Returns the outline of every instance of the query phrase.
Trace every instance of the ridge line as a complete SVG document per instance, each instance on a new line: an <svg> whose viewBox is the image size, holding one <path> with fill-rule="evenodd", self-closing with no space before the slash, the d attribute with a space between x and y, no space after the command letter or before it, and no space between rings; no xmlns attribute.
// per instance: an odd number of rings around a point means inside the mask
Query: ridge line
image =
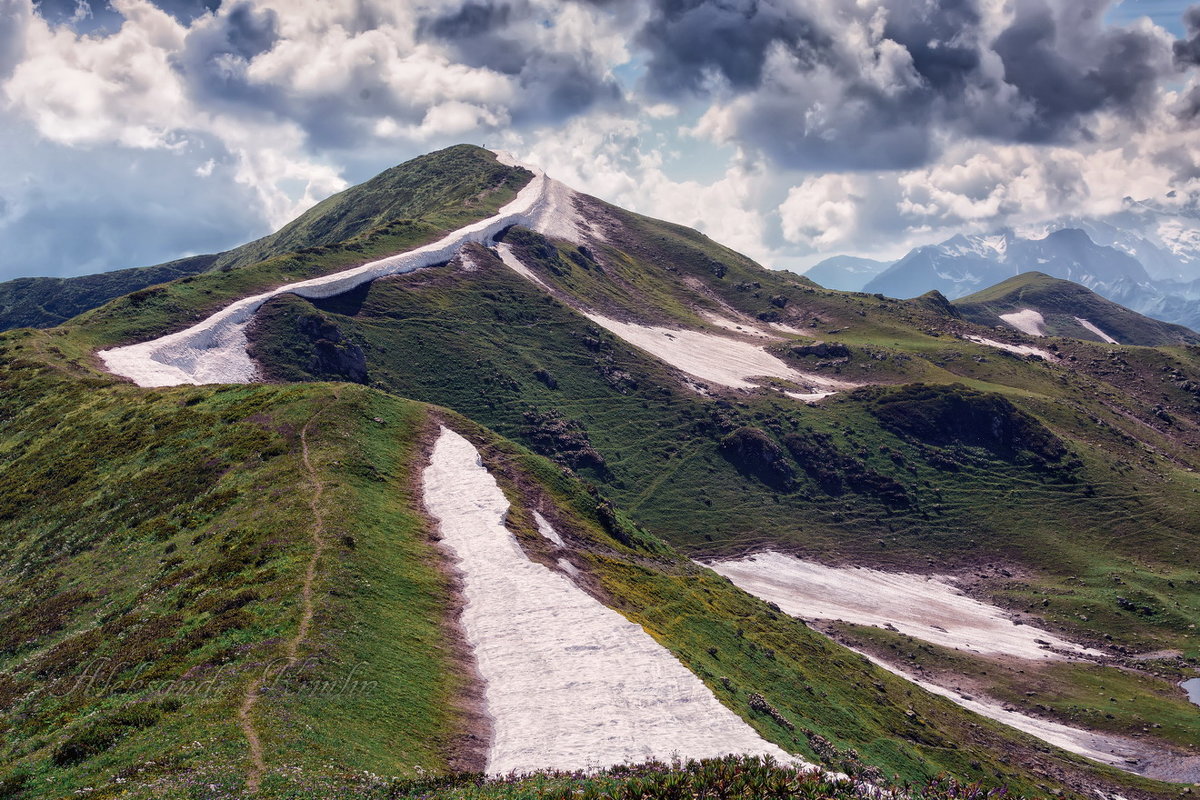
<svg viewBox="0 0 1200 800"><path fill-rule="evenodd" d="M297 663L301 643L307 638L314 614L313 595L317 564L327 546L325 535L325 518L320 503L325 491L325 483L320 478L311 460L308 439L309 430L318 417L334 402L329 400L311 415L301 430L300 436L302 461L311 486L308 502L312 515L311 538L312 550L301 585L301 614L295 635L288 642L285 648L286 670ZM246 738L250 753L251 766L247 774L246 789L251 794L258 793L266 767L262 744L252 714L266 675L258 675L248 686L238 713L239 723ZM335 391L334 400L339 399Z"/></svg>

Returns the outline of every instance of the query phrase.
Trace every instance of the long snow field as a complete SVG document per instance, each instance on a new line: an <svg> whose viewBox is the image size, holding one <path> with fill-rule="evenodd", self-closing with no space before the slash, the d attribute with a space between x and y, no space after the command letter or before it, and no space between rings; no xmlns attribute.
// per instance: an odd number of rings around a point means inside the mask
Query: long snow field
<svg viewBox="0 0 1200 800"><path fill-rule="evenodd" d="M976 335L963 335L964 339L1019 355L1028 356L1037 356L1047 361L1055 361L1056 357L1047 350L1027 345L1015 345Z"/></svg>
<svg viewBox="0 0 1200 800"><path fill-rule="evenodd" d="M796 760L761 737L737 715L721 704L702 682L641 628L594 599L562 574L529 559L503 522L510 506L471 442L443 427L424 475L424 505L439 524L443 545L453 554L462 577L465 600L461 621L484 683L484 700L493 728L486 770L492 775L543 768L590 769L650 759L701 758L733 753L768 754L784 762ZM542 534L557 542L563 538L544 529Z"/></svg>
<svg viewBox="0 0 1200 800"><path fill-rule="evenodd" d="M1075 317L1076 322L1084 328L1094 334L1098 336L1105 342L1111 344L1120 344L1117 340L1105 332L1093 323L1086 319L1078 317Z"/></svg>
<svg viewBox="0 0 1200 800"><path fill-rule="evenodd" d="M1034 717L1006 708L1000 703L964 695L915 676L868 654L861 654L877 665L933 693L946 698L966 709L1034 736L1059 748L1103 763L1128 769L1131 763L1145 756L1145 749L1136 743L1118 736L1093 732Z"/></svg>
<svg viewBox="0 0 1200 800"><path fill-rule="evenodd" d="M1028 625L1014 625L999 608L966 597L943 579L914 574L886 573L869 569L828 567L770 551L750 557L707 565L746 591L778 605L783 612L804 619L842 620L850 623L885 626L935 644L996 656L1006 655L1030 659L1063 658L1056 650L1083 656L1100 654ZM1082 729L1022 713L993 700L966 695L916 676L867 653L861 653L875 664L966 709L1029 734L1067 751L1161 780L1192 781L1200 774L1200 765L1195 758L1179 757L1126 737Z"/></svg>
<svg viewBox="0 0 1200 800"><path fill-rule="evenodd" d="M257 380L257 370L247 351L246 328L256 311L271 298L288 293L311 299L332 297L384 276L400 274L449 261L464 244L472 242L486 243L510 225L522 225L562 238L577 236L571 190L532 167L522 164L535 175L516 197L493 216L457 230L434 243L333 274L286 285L233 302L201 322L186 329L145 342L98 352L108 370L145 387L216 383L248 383ZM517 165L510 156L498 153L498 161L511 166Z"/></svg>

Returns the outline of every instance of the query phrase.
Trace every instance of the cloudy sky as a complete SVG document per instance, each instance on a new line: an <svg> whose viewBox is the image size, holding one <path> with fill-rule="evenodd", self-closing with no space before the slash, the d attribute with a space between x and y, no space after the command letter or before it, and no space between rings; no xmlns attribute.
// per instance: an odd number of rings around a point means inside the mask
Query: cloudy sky
<svg viewBox="0 0 1200 800"><path fill-rule="evenodd" d="M1200 195L1200 6L1161 0L548 0L0 0L0 276L81 274L224 249L270 231L321 198L415 155L461 141L507 149L578 188L630 208L694 226L772 266L802 268L829 253L890 256L957 231L1031 226L1060 215L1115 211L1125 196L1181 203Z"/></svg>

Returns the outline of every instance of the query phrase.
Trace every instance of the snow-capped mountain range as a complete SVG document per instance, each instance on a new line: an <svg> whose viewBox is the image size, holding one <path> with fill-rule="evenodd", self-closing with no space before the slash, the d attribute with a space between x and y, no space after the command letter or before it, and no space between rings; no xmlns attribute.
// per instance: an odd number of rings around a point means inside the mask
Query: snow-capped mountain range
<svg viewBox="0 0 1200 800"><path fill-rule="evenodd" d="M825 286L910 298L934 289L954 300L1024 272L1036 271L1081 284L1107 298L1149 316L1195 328L1200 324L1200 212L1192 208L1168 208L1150 203L1129 201L1121 212L1102 218L1062 217L1038 231L1020 233L1007 229L985 234L958 234L938 244L917 247L889 266L882 263L874 276L859 266L852 273L839 268L845 257L828 258L809 271L809 277Z"/></svg>

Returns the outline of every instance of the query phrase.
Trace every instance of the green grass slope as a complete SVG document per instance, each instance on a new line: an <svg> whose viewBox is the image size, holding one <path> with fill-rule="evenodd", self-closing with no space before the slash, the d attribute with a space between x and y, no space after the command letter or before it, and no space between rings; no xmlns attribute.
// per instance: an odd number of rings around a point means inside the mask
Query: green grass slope
<svg viewBox="0 0 1200 800"><path fill-rule="evenodd" d="M1144 677L1137 690L1152 708L1200 656L1194 622L1200 614L1200 574L1196 560L1198 365L1196 348L1126 349L1068 340L1053 344L1058 362L1022 358L958 338L965 332L1003 338L960 319L954 308L936 296L906 301L820 290L785 274L764 272L693 232L638 219L639 233L609 225L606 244L581 249L516 230L507 239L553 293L511 272L483 248L471 252L472 272L449 266L376 282L349 295L315 303L282 296L266 306L252 335L254 355L276 381L350 376L330 354L359 353L368 384L460 411L570 468L600 486L657 536L694 555L713 557L775 546L827 561L956 572L979 594L1032 621L1107 650L1121 667L1107 667L1115 684L1128 667ZM845 379L882 383L807 406L766 390L697 395L670 368L595 326L574 309L575 304L627 319L717 330L704 314L777 319L809 337L785 336L775 350L799 368ZM1178 653L1150 669L1125 655L1149 650ZM1087 694L1087 715L1106 713L1107 698Z"/></svg>
<svg viewBox="0 0 1200 800"><path fill-rule="evenodd" d="M1119 365L1083 341L1062 356L1071 369L1016 357L948 335L966 324L910 303L815 290L791 278L763 272L757 289L738 278L687 305L684 279L652 285L681 323L714 297L748 312L770 304L768 295L789 294L788 319L828 341L823 356L804 339L783 342L781 354L802 368L852 380L926 383L936 393L864 388L809 407L770 391L700 395L685 388L668 367L599 328L480 249L471 254L476 269L436 268L377 282L350 295L315 303L281 296L266 306L252 335L252 351L275 380L304 380L323 349L361 352L369 384L415 399L446 405L564 464L601 485L660 537L692 553L717 556L775 544L820 557L896 565L933 563L952 570L994 560L1024 564L1056 582L1081 575L1106 590L1114 569L1145 575L1159 608L1182 610L1123 623L1130 646L1180 646L1197 655L1186 617L1200 607L1186 550L1200 533L1193 513L1196 455L1195 352L1151 350L1125 356ZM652 308L631 289L623 295L577 265L564 277L547 267L538 275L625 313ZM970 437L971 428L991 429L994 417L1003 431L1030 423L1047 444L1019 446ZM1077 635L1099 640L1114 619L1081 611L1060 618ZM907 427L893 423L886 406L927 424ZM699 256L678 259L678 272L705 262ZM314 316L337 344L312 335ZM1170 424L1153 412L1168 395Z"/></svg>
<svg viewBox="0 0 1200 800"><path fill-rule="evenodd" d="M1121 344L1150 346L1200 343L1200 335L1183 326L1151 319L1104 298L1083 286L1037 272L1026 272L981 291L954 301L953 305L965 319L983 326L1004 325L999 315L1032 309L1042 314L1046 322L1045 331L1047 335L1101 341L1101 337L1081 325L1076 318L1085 319L1098 327Z"/></svg>
<svg viewBox="0 0 1200 800"><path fill-rule="evenodd" d="M445 407L521 445L471 427L511 469L512 501L520 509L527 488L556 497L564 525L590 544L581 562L611 603L642 623L768 737L815 757L806 728L888 771L918 779L937 767L1035 788L1026 760L1024 745L988 725L982 741L957 710L907 687L867 668L806 630L677 557L726 555L771 546L829 561L955 572L974 581L974 592L1072 637L1106 648L1120 669L1139 669L1128 652L1171 651L1155 681L1137 689L1151 699L1200 657L1197 495L1200 483L1200 347L1119 348L1076 339L1045 342L1053 360L1020 357L960 338L967 333L1024 342L1024 337L974 325L937 296L908 301L826 290L789 273L768 271L698 233L586 199L583 208L605 237L585 249L516 229L505 238L549 290L514 273L485 248L472 247L469 269L458 263L385 279L318 303L282 296L265 305L252 332L252 353L277 386L140 391L97 374L94 350L175 330L248 293L418 245L439 231L435 220L395 220L341 242L135 292L47 332L14 334L11 361L69 388L15 396L5 421L37 407L42 415L12 429L17 440L37 441L48 455L16 468L14 507L42 515L14 523L14 559L38 550L21 531L43 531L62 559L82 558L106 530L91 523L93 510L186 505L208 473L178 491L151 472L152 499L136 494L140 475L113 450L90 445L104 417L81 416L56 451L57 419L77 403L109 401L112 415L210 408L239 397L262 399L264 409L312 397L289 416L277 474L241 466L218 428L260 424L261 410L197 417L169 444L142 454L132 431L175 431L174 416L131 420L124 444L155 469L174 452L192 470L211 462L223 481L262 479L228 512L263 515L267 530L303 549L302 501L280 485L300 486L296 430L326 401L341 426L326 440L327 497L344 499L346 531L368 529L390 513L396 530L414 532L404 564L389 567L407 588L369 577L388 539L340 544L349 565L328 606L367 654L381 639L354 609L365 585L383 586L372 609L382 622L404 592L433 604L417 608L431 620L452 603L429 556L408 481L426 411L395 396ZM343 749L356 754L347 767L402 774L411 767L442 769L463 744L465 709L425 716L415 699L378 704L355 694L353 710L324 714L321 702L284 697L296 705L263 730L264 741L285 744L263 786L282 780L282 770ZM770 389L695 392L676 371L592 324L580 308L628 320L720 331L711 315L778 328L771 351L802 370L867 385L809 407ZM91 480L115 498L79 511L62 529L26 480L84 453L83 478L68 469L60 499L69 509ZM47 731L50 717L76 719L108 709L89 705L41 718L13 758L38 781L60 741ZM412 711L429 746L374 740L396 709ZM611 499L642 531L615 543L591 491ZM275 604L250 638L286 648L288 617ZM1038 768L1076 787L1091 780L1057 757ZM761 693L796 730L750 712L749 693ZM439 650L428 659L455 656L436 624L412 635ZM88 565L65 568L48 601L92 573ZM109 734L113 763L128 763L133 733ZM169 558L200 534L191 518L165 520L181 530ZM909 712L937 721L937 737L907 728ZM277 589L257 572L236 578L262 595ZM290 555L291 610L304 555ZM85 781L99 774L90 755L70 780ZM453 695L454 685L422 685L422 697ZM129 562L148 566L160 555L149 545ZM225 726L238 694L230 689L224 700ZM99 564L121 563L117 550L104 550ZM229 749L207 764L246 758ZM134 594L154 599L163 593L140 584ZM325 379L361 382L333 392ZM837 700L823 706L804 685ZM262 509L261 497L294 501ZM1088 714L1103 704L1084 692ZM119 482L98 470L124 468ZM175 594L178 614L193 601Z"/></svg>
<svg viewBox="0 0 1200 800"><path fill-rule="evenodd" d="M189 782L238 794L251 766L239 715L254 680L264 689L249 713L268 757L263 790L295 782L286 769L373 770L400 775L448 769L463 735L465 710L455 704L467 679L445 642L451 594L411 488L416 433L426 414L420 407L352 386L214 387L146 392L113 381L74 377L46 365L43 333L4 338L0 366L4 416L0 429L0 610L0 782L9 797L64 797L91 785L99 796L165 796ZM316 558L312 632L296 645L299 661L287 668L288 645L299 633L305 569ZM319 552L312 536L312 501L319 481L325 522ZM304 468L304 443L315 472Z"/></svg>
<svg viewBox="0 0 1200 800"><path fill-rule="evenodd" d="M923 782L942 772L1027 794L1098 786L1134 797L1164 797L1164 787L1054 751L910 686L679 555L570 471L455 414L357 385L328 383L144 390L74 369L53 351L53 335L25 330L0 338L0 454L0 593L0 706L0 785L8 797L190 797L240 796L256 769L246 725L250 724L264 752L260 797L388 796L477 762L470 671L453 627L456 598L414 488L435 423L442 420L474 439L514 506L509 525L533 559L553 561L530 513L539 507L572 544L570 557L599 597L647 629L765 737L811 760L863 777ZM603 785L605 778L546 776L551 786ZM306 573L311 567L313 619L304 625ZM440 780L448 790L477 785L470 775Z"/></svg>

